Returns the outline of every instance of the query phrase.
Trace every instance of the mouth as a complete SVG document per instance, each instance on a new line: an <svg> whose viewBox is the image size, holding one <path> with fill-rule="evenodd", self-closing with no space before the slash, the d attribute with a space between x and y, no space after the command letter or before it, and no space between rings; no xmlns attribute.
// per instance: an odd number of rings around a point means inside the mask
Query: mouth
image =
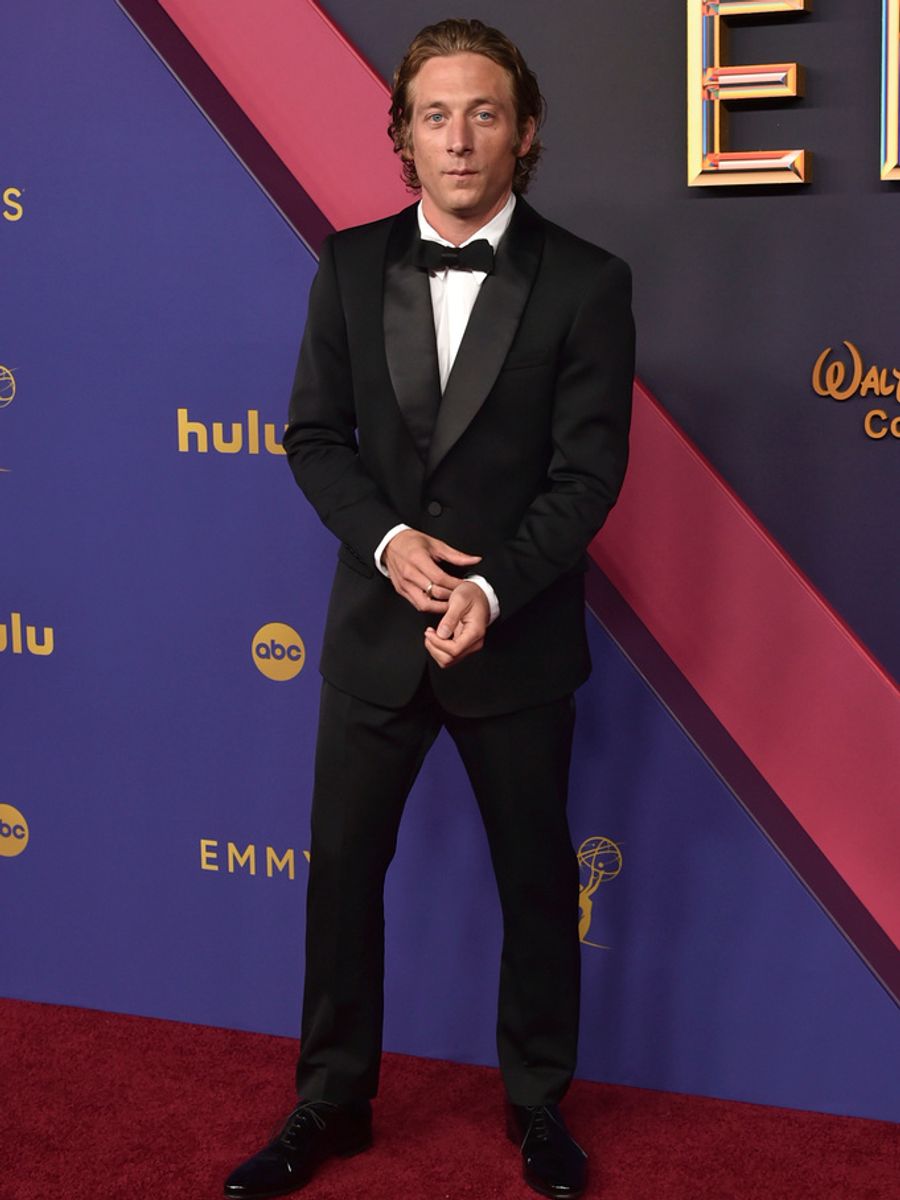
<svg viewBox="0 0 900 1200"><path fill-rule="evenodd" d="M477 173L475 170L462 169L456 170L445 171L444 174L451 177L461 178L465 178L473 176Z"/></svg>

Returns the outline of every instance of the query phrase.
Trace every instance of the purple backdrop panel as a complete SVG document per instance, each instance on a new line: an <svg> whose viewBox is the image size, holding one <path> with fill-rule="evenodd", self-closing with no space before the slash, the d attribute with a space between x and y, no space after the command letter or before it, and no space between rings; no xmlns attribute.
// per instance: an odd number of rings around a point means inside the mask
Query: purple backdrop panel
<svg viewBox="0 0 900 1200"><path fill-rule="evenodd" d="M55 4L53 21L23 5L6 20L16 63L9 78L17 109L5 130L5 171L22 184L23 219L3 232L5 277L31 302L13 307L5 324L0 360L15 368L17 394L4 415L2 487L16 515L3 557L2 609L55 632L52 655L4 654L4 799L26 814L32 838L24 855L3 861L0 885L22 916L17 940L2 957L2 985L10 994L245 1025L276 1023L265 1002L247 1011L213 972L219 963L252 965L261 930L271 924L272 892L217 894L198 870L198 839L224 829L237 839L247 823L278 824L301 854L318 682L314 667L334 548L301 502L282 457L266 449L266 426L277 448L314 261L115 6ZM309 662L296 680L276 682L257 671L250 648L255 632L271 621L288 622L305 641ZM291 973L284 992L298 991L297 953L276 967ZM236 445L232 422L243 428L239 452L216 450L217 421L222 445ZM294 920L297 896L290 894L283 920Z"/></svg>

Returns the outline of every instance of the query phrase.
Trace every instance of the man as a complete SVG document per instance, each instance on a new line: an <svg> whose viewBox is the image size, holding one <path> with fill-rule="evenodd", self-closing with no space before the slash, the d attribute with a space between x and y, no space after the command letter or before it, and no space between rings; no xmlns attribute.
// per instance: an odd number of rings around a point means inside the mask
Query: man
<svg viewBox="0 0 900 1200"><path fill-rule="evenodd" d="M313 803L304 1000L297 1086L300 1102L275 1140L231 1174L224 1190L231 1197L275 1196L303 1187L322 1160L367 1148L382 1046L383 884L407 793L438 730L446 726L462 757L485 822L504 918L497 1038L510 1135L521 1145L526 1182L546 1196L578 1196L585 1186L585 1155L569 1134L557 1106L574 1074L579 994L578 872L565 812L574 710L572 695L590 671L584 624L583 570L586 547L615 501L625 470L633 362L630 275L624 262L543 220L521 199L540 152L537 134L544 106L535 77L509 39L476 21L447 20L417 35L395 76L390 130L409 185L422 190L421 202L390 218L336 234L323 245L293 391L285 447L297 481L323 521L341 541L321 660L323 681Z"/></svg>

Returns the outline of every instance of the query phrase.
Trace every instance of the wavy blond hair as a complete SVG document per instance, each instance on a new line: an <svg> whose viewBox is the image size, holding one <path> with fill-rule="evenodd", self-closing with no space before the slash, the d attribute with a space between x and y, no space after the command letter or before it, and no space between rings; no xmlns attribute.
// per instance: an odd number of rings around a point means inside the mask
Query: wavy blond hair
<svg viewBox="0 0 900 1200"><path fill-rule="evenodd" d="M421 188L414 161L409 154L411 141L408 117L411 108L410 87L422 66L431 58L466 53L481 54L498 64L508 75L515 108L519 140L523 137L529 117L534 119L536 132L540 127L547 109L534 73L527 65L519 49L500 31L477 20L448 19L422 29L413 40L394 74L390 110L391 122L388 129L396 153L402 155L402 173L408 188L415 191ZM513 181L513 190L520 194L528 189L542 151L541 143L536 134L528 152L517 159Z"/></svg>

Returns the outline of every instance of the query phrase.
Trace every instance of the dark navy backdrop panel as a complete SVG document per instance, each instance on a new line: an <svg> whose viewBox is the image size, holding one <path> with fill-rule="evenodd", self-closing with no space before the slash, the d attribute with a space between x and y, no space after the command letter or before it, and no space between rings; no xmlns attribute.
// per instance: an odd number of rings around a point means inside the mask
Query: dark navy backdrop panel
<svg viewBox="0 0 900 1200"><path fill-rule="evenodd" d="M8 109L0 146L0 191L18 189L21 219L0 219L0 249L7 305L0 341L0 363L13 373L15 395L0 391L0 488L6 516L0 567L1 830L13 808L29 826L23 852L0 855L0 900L5 917L0 982L3 994L288 1034L298 1030L308 820L320 639L335 547L297 492L277 443L315 262L113 3L59 1L6 15ZM585 854L602 839L609 878L595 882L584 939L582 1070L587 1077L897 1119L898 1011L600 628L591 627L596 674L581 694L571 810L574 842ZM442 738L411 798L388 888L387 1046L394 1050L491 1062L500 933L496 899L477 811L451 746Z"/></svg>

